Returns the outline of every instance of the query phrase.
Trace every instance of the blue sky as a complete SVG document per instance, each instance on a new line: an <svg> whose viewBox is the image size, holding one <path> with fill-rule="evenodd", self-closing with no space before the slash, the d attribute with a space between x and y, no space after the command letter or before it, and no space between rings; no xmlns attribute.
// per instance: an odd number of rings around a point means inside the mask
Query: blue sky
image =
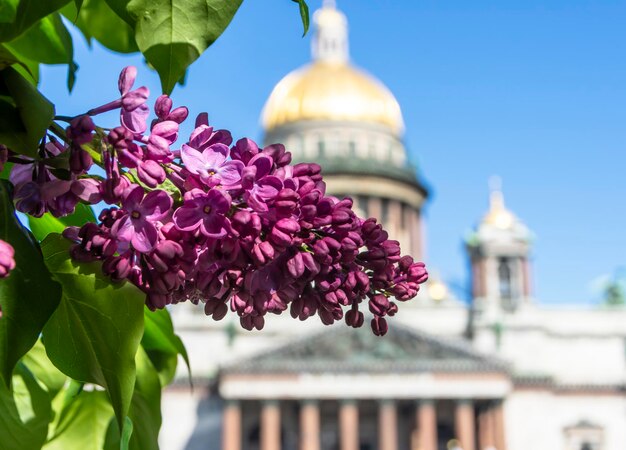
<svg viewBox="0 0 626 450"><path fill-rule="evenodd" d="M426 210L428 264L453 286L467 286L467 266L461 240L487 209L488 177L501 175L507 204L536 233L533 252L535 293L541 303L597 303L600 281L626 264L626 25L626 1L596 0L513 0L507 1L461 0L338 0L338 6L349 16L352 60L382 80L399 99L407 127L405 139L412 158L433 192ZM296 4L286 0L246 0L226 33L190 69L186 86L174 90L174 103L187 105L193 113L207 110L214 125L231 129L236 137L247 136L260 140L259 113L272 88L286 73L309 60L309 37L302 39ZM118 72L127 64L140 67L140 81L151 88L154 99L160 93L158 79L143 63L140 57L113 54L96 45L90 51L82 38L75 34L76 59L81 66L74 93L67 95L64 69L54 67L42 69L42 88L61 114L76 114L115 98ZM311 10L321 5L321 0L310 0Z"/></svg>

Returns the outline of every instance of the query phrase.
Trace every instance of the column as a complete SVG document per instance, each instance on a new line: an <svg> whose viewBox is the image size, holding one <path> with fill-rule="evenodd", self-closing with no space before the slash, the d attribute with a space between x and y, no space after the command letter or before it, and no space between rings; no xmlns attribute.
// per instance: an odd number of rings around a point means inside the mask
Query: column
<svg viewBox="0 0 626 450"><path fill-rule="evenodd" d="M261 450L280 450L281 445L280 434L280 406L278 401L265 401L262 406L261 417L261 428L260 432L261 444Z"/></svg>
<svg viewBox="0 0 626 450"><path fill-rule="evenodd" d="M474 408L472 402L469 400L458 400L455 411L455 431L456 437L459 441L463 450L475 450L475 435Z"/></svg>
<svg viewBox="0 0 626 450"><path fill-rule="evenodd" d="M493 407L493 413L494 436L495 446L497 450L506 450L505 430L504 421L504 415L503 402L499 400Z"/></svg>
<svg viewBox="0 0 626 450"><path fill-rule="evenodd" d="M311 400L307 400L302 403L300 413L300 450L320 450L320 415L318 402Z"/></svg>
<svg viewBox="0 0 626 450"><path fill-rule="evenodd" d="M494 424L492 412L490 404L483 409L479 413L478 422L478 426L479 450L483 450L495 447L494 434Z"/></svg>
<svg viewBox="0 0 626 450"><path fill-rule="evenodd" d="M430 399L419 401L417 416L418 442L419 450L437 450L437 429L436 406L435 401Z"/></svg>
<svg viewBox="0 0 626 450"><path fill-rule="evenodd" d="M359 450L358 419L358 406L355 400L345 400L340 403L339 415L340 427L340 450Z"/></svg>
<svg viewBox="0 0 626 450"><path fill-rule="evenodd" d="M398 442L397 419L396 403L392 400L382 400L379 406L379 449L384 450L397 450Z"/></svg>
<svg viewBox="0 0 626 450"><path fill-rule="evenodd" d="M242 432L241 427L241 409L238 401L227 400L224 407L223 415L222 438L222 450L241 450L241 436Z"/></svg>

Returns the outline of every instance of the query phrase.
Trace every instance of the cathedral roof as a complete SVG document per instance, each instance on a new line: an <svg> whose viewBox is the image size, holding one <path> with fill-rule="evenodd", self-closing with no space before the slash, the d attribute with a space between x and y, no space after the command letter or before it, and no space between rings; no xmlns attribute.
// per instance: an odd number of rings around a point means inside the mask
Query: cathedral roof
<svg viewBox="0 0 626 450"><path fill-rule="evenodd" d="M404 127L402 115L399 104L391 92L378 80L350 63L348 54L347 22L344 14L337 10L333 2L325 2L324 7L314 13L314 22L316 31L312 49L314 62L292 72L283 78L274 88L265 106L262 116L262 123L266 131L288 124L305 121L342 121L381 125L397 136L402 134Z"/></svg>
<svg viewBox="0 0 626 450"><path fill-rule="evenodd" d="M356 330L342 326L336 326L313 335L307 336L297 341L236 363L223 369L224 373L370 373L481 372L507 372L508 368L502 361L476 352L466 342L449 340L422 332L408 329L393 323L387 335L381 338L373 335L368 326Z"/></svg>

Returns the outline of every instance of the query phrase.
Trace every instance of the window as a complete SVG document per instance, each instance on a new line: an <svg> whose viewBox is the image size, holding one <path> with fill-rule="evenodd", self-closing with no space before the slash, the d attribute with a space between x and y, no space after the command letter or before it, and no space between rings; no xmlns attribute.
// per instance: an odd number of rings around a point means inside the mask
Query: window
<svg viewBox="0 0 626 450"><path fill-rule="evenodd" d="M324 157L325 155L325 143L320 137L320 139L318 142L318 153L319 157Z"/></svg>
<svg viewBox="0 0 626 450"><path fill-rule="evenodd" d="M380 220L382 223L385 227L389 218L389 199L385 198L382 199L381 210L381 216Z"/></svg>
<svg viewBox="0 0 626 450"><path fill-rule="evenodd" d="M566 450L605 450L605 443L604 430L602 426L590 422L586 420L582 420L577 423L564 429L565 447Z"/></svg>
<svg viewBox="0 0 626 450"><path fill-rule="evenodd" d="M509 261L507 258L500 258L498 267L499 287L499 292L501 300L510 302L512 295L511 271Z"/></svg>

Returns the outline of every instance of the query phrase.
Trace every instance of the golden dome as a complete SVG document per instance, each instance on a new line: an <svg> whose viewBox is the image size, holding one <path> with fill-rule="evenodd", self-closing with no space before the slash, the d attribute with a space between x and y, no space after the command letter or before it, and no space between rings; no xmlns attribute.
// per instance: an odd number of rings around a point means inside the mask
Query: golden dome
<svg viewBox="0 0 626 450"><path fill-rule="evenodd" d="M267 132L284 124L307 120L347 121L380 124L390 128L393 133L400 135L404 128L403 120L399 104L391 92L380 82L364 72L344 62L317 61L288 74L276 85L265 106L262 117L263 126Z"/></svg>
<svg viewBox="0 0 626 450"><path fill-rule="evenodd" d="M483 223L490 225L503 230L509 229L513 226L517 219L515 215L505 207L503 194L500 187L501 182L498 177L493 177L490 181L491 186L490 203L490 209L484 217L483 219Z"/></svg>

